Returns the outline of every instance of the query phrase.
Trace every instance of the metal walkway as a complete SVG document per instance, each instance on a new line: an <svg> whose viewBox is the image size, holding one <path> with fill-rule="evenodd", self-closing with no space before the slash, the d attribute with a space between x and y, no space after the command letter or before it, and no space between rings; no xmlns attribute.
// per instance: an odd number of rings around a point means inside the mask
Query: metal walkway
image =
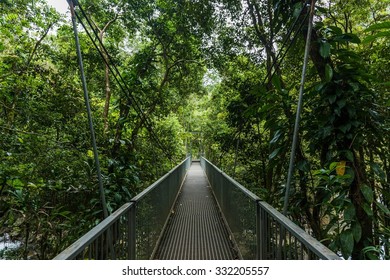
<svg viewBox="0 0 390 280"><path fill-rule="evenodd" d="M220 260L237 259L238 255L234 249L234 245L230 238L229 234L212 193L208 182L199 162L193 162L185 180L182 188L159 245L153 259L170 260L211 260L215 259Z"/></svg>
<svg viewBox="0 0 390 280"><path fill-rule="evenodd" d="M334 253L264 201L231 178L202 156L201 162L191 162L191 157L187 157L185 160L121 207L54 258L58 260L73 259L95 259L145 260L149 259L174 260L222 260L226 259L265 260L275 260L322 259L335 260L340 258Z"/></svg>

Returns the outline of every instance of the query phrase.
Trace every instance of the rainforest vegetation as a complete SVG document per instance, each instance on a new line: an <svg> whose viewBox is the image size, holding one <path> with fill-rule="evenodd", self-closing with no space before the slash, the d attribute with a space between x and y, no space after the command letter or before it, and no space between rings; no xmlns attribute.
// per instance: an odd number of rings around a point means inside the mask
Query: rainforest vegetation
<svg viewBox="0 0 390 280"><path fill-rule="evenodd" d="M80 14L82 22L89 20L92 26L78 27L108 210L112 212L191 154L195 157L202 154L249 189L278 209L282 209L300 83L308 21L307 0L79 0L87 18ZM317 0L315 13L293 180L287 216L345 259L390 259L390 253L390 4L389 0ZM0 0L0 240L6 238L19 243L14 250L0 250L0 259L51 259L103 219L98 184L70 14L60 14L43 0ZM97 34L105 47L107 54L94 37L87 34ZM110 71L104 60L117 69L117 75Z"/></svg>

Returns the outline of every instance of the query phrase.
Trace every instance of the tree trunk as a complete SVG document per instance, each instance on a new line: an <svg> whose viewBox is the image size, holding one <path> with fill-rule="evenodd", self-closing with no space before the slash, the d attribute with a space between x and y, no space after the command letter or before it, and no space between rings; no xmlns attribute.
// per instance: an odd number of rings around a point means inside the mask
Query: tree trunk
<svg viewBox="0 0 390 280"><path fill-rule="evenodd" d="M109 74L109 66L107 65L108 59L107 55L105 52L103 47L101 47L101 52L103 55L104 59L106 62L104 62L105 70L105 104L103 112L104 132L107 133L109 128L108 119L109 109L111 96L111 92ZM104 35L105 30L100 30L99 35L99 36L101 43L103 43Z"/></svg>
<svg viewBox="0 0 390 280"><path fill-rule="evenodd" d="M119 109L119 113L120 115L117 124L116 129L113 146L111 150L111 156L114 160L118 157L121 144L120 140L121 140L125 122L123 121L128 117L130 110L130 106L127 102L127 100L123 100L123 97L120 102ZM111 169L110 172L112 171Z"/></svg>
<svg viewBox="0 0 390 280"><path fill-rule="evenodd" d="M105 67L105 103L103 115L104 123L104 132L107 133L109 128L109 124L108 119L110 103L111 96L111 92L109 74L109 68L106 64Z"/></svg>
<svg viewBox="0 0 390 280"><path fill-rule="evenodd" d="M106 64L109 63L109 59L105 51L103 46L101 46L100 50L102 54L105 61L104 60L105 72L105 87L104 85L105 91L105 104L103 112L104 132L107 133L109 128L109 124L108 119L110 103L111 95L111 91L109 75L109 66ZM109 20L102 29L98 28L99 34L99 38L102 45L103 45L104 36L108 28L118 19L118 15L115 15L114 19ZM96 22L94 26L97 26Z"/></svg>
<svg viewBox="0 0 390 280"><path fill-rule="evenodd" d="M362 193L361 189L362 183L366 182L364 172L362 168L362 161L358 157L354 150L354 161L351 166L355 173L355 178L350 186L349 192L349 196L355 208L357 222L359 222L361 226L362 230L361 238L355 245L353 249L352 255L352 259L363 259L364 257L363 249L373 243L373 224L372 217L368 215L366 211L363 207L364 204L368 205L371 209L372 206L366 200Z"/></svg>

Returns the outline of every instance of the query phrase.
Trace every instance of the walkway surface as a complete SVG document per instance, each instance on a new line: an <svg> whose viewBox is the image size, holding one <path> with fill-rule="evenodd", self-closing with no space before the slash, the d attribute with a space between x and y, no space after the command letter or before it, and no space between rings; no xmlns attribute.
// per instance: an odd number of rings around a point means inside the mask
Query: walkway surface
<svg viewBox="0 0 390 280"><path fill-rule="evenodd" d="M217 205L213 196L206 177L201 167L199 162L193 162L185 180L175 206L162 237L160 244L155 253L154 259L169 260L220 260L237 259L233 243L229 237L229 233L224 223Z"/></svg>

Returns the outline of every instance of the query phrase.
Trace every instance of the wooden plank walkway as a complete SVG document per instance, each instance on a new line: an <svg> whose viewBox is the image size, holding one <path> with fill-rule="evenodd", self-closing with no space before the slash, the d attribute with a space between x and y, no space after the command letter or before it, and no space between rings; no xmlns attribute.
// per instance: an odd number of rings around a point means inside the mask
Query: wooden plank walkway
<svg viewBox="0 0 390 280"><path fill-rule="evenodd" d="M167 225L153 259L170 260L225 260L238 258L234 246L212 193L208 182L199 162L193 162L185 180L173 211L170 217Z"/></svg>

